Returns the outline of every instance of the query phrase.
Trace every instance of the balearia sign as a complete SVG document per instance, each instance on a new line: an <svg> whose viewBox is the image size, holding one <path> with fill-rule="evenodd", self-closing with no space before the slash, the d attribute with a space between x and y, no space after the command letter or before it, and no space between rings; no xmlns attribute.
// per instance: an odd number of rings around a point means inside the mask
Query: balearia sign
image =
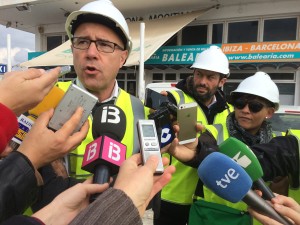
<svg viewBox="0 0 300 225"><path fill-rule="evenodd" d="M249 43L227 44L215 44L220 47L226 55L231 63L263 62L284 62L288 61L292 62L295 61L300 62L300 41L291 41L289 42L271 42ZM192 64L196 58L199 53L206 49L212 45L188 45L184 46L165 46L158 49L145 63L148 64Z"/></svg>

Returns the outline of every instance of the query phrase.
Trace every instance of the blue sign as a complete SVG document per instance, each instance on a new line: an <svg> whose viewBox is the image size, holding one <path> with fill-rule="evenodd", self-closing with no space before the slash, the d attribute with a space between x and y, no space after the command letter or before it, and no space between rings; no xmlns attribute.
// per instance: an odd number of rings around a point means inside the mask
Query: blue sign
<svg viewBox="0 0 300 225"><path fill-rule="evenodd" d="M197 54L201 53L203 51L211 46L212 45L209 44L205 45L196 45L174 46L164 46L158 49L145 63L146 64L191 64L195 61ZM214 44L220 47L222 46L218 44L217 44Z"/></svg>
<svg viewBox="0 0 300 225"><path fill-rule="evenodd" d="M3 64L0 64L0 74L3 74L7 72L7 65Z"/></svg>
<svg viewBox="0 0 300 225"><path fill-rule="evenodd" d="M30 60L39 56L47 52L44 51L42 52L28 52L28 60Z"/></svg>

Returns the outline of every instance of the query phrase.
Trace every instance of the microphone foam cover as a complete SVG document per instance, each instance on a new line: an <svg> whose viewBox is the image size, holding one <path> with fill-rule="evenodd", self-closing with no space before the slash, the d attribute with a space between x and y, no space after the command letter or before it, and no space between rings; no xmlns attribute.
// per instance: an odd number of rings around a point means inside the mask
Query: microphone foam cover
<svg viewBox="0 0 300 225"><path fill-rule="evenodd" d="M218 152L214 152L207 156L202 162L198 168L198 175L204 184L211 190L216 194L224 199L234 203L241 201L250 189L252 185L252 180L242 167L233 160L227 156L223 154Z"/></svg>

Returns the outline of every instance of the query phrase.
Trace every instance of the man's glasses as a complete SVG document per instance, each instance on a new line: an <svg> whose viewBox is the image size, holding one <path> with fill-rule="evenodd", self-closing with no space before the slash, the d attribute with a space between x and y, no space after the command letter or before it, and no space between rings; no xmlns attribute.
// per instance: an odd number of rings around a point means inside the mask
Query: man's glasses
<svg viewBox="0 0 300 225"><path fill-rule="evenodd" d="M96 47L99 52L112 53L113 53L115 49L118 49L124 51L124 49L117 44L113 42L101 40L92 40L84 38L79 37L75 37L71 39L72 41L72 46L77 49L84 50L88 49L93 41L94 44L95 42Z"/></svg>
<svg viewBox="0 0 300 225"><path fill-rule="evenodd" d="M261 111L265 105L257 101L253 100L249 100L241 98L236 99L233 103L234 107L236 107L238 109L243 109L248 103L248 106L249 110L253 113L257 113Z"/></svg>

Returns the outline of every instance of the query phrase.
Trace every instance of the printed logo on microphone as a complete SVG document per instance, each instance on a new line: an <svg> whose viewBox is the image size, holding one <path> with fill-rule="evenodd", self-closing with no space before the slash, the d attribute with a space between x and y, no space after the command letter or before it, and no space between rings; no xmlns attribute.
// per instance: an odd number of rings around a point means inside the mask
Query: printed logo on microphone
<svg viewBox="0 0 300 225"><path fill-rule="evenodd" d="M116 124L120 123L120 111L117 107L111 106L104 106L103 109L101 119L101 123L111 123Z"/></svg>
<svg viewBox="0 0 300 225"><path fill-rule="evenodd" d="M12 139L15 142L19 144L21 144L24 139L26 134L28 133L32 126L34 122L30 119L27 117L23 115L20 115L18 118L18 122L19 128L16 134Z"/></svg>
<svg viewBox="0 0 300 225"><path fill-rule="evenodd" d="M112 164L120 166L123 161L125 160L126 156L126 146L106 136L104 138L102 154L102 158L107 161L112 163Z"/></svg>
<svg viewBox="0 0 300 225"><path fill-rule="evenodd" d="M172 142L172 141L174 138L174 134L173 134L171 129L169 125L166 125L162 127L160 138L160 143L161 143L160 147L164 147L165 146Z"/></svg>
<svg viewBox="0 0 300 225"><path fill-rule="evenodd" d="M85 166L89 164L94 161L95 161L99 158L101 146L102 137L100 137L87 145L86 148L82 164L82 166Z"/></svg>
<svg viewBox="0 0 300 225"><path fill-rule="evenodd" d="M238 164L244 168L246 168L250 165L252 161L245 155L244 155L240 157L241 151L237 153L232 159L236 161Z"/></svg>
<svg viewBox="0 0 300 225"><path fill-rule="evenodd" d="M170 130L171 132L170 128L166 127L162 129L161 138L161 143L165 143L169 141L171 137L172 136Z"/></svg>
<svg viewBox="0 0 300 225"><path fill-rule="evenodd" d="M236 172L236 170L232 168L229 168L227 172L227 173L224 174L224 177L219 180L216 180L216 184L222 188L224 188L224 189L228 187L228 186L232 181L233 180L239 179L238 178L240 174Z"/></svg>

